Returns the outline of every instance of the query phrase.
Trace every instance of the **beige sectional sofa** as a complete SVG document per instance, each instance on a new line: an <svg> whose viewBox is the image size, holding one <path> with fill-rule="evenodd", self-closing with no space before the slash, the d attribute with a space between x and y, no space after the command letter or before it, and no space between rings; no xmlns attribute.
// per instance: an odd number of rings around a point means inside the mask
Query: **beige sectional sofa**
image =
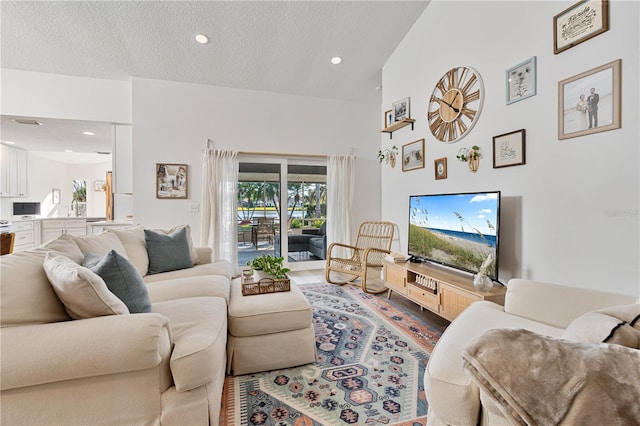
<svg viewBox="0 0 640 426"><path fill-rule="evenodd" d="M483 391L468 373L469 364L464 362L472 349L477 360L491 348L482 346L483 339L488 341L492 334L500 333L504 334L501 344L493 353L484 355L495 360L497 373L485 381L486 388L500 389L500 384L487 382L514 379L514 367L535 365L533 358L543 356L533 348L529 351L514 348L516 344L513 333L520 329L536 332L537 345L561 344L582 346L577 343L558 342L558 339L572 339L576 334L576 327L583 327L582 332L592 333L597 327L580 320L589 318L584 315L600 309L622 305L627 307L627 321L614 320L614 331L616 324L631 323L637 331L635 345L640 345L640 307L637 296L628 296L587 290L528 280L513 279L508 284L504 307L491 302L476 302L460 314L445 331L435 347L427 365L424 377L425 392L429 404L428 425L479 425L512 424L495 403L496 396ZM519 381L525 384L524 392L530 396L538 407L544 404L545 395L528 374L540 371L553 371L550 367L559 357L548 354L550 359L538 370L532 367L524 368ZM572 372L571 368L563 369L564 374L579 376L577 365ZM593 343L604 341L611 330L607 329ZM479 366L479 375L488 371L486 366ZM636 383L635 393L640 392L640 383ZM558 393L546 397L558 399ZM636 358L640 361L640 353Z"/></svg>
<svg viewBox="0 0 640 426"><path fill-rule="evenodd" d="M193 267L150 275L146 273L149 266L142 226L89 237L73 237L65 235L43 246L27 251L0 257L0 316L1 366L0 423L8 425L66 424L193 424L218 425L226 365L227 311L232 267L226 262L211 262L211 250L189 246L189 255L194 263ZM47 276L56 270L43 268L44 259L69 259L80 265L88 252L103 255L113 249L127 259L143 275L151 304L151 312L131 314L105 315L75 320L70 317L68 301L62 302ZM74 278L87 272L72 265Z"/></svg>

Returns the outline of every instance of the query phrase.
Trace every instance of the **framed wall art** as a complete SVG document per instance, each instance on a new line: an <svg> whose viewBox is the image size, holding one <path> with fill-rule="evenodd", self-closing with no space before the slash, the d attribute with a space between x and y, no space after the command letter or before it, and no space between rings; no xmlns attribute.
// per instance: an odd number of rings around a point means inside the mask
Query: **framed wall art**
<svg viewBox="0 0 640 426"><path fill-rule="evenodd" d="M560 140L621 128L621 60L619 59L558 82L558 136Z"/></svg>
<svg viewBox="0 0 640 426"><path fill-rule="evenodd" d="M510 68L506 72L506 104L510 104L530 97L536 95L536 58L535 56Z"/></svg>
<svg viewBox="0 0 640 426"><path fill-rule="evenodd" d="M560 53L585 41L609 30L609 25L608 0L581 0L553 17L554 45L554 54Z"/></svg>
<svg viewBox="0 0 640 426"><path fill-rule="evenodd" d="M438 159L434 160L435 178L437 180L447 179L447 157L443 157Z"/></svg>
<svg viewBox="0 0 640 426"><path fill-rule="evenodd" d="M60 204L61 200L61 190L56 188L53 188L52 191L52 204Z"/></svg>
<svg viewBox="0 0 640 426"><path fill-rule="evenodd" d="M389 110L385 112L384 123L384 128L386 128L393 124L394 120L393 121L394 117L393 110Z"/></svg>
<svg viewBox="0 0 640 426"><path fill-rule="evenodd" d="M526 133L525 129L518 130L493 137L493 168L497 168L521 165L525 165L525 151Z"/></svg>
<svg viewBox="0 0 640 426"><path fill-rule="evenodd" d="M185 164L178 164L156 163L156 198L161 199L186 199L188 194L187 165Z"/></svg>
<svg viewBox="0 0 640 426"><path fill-rule="evenodd" d="M105 192L106 190L105 181L101 180L98 180L94 181L94 190L100 192Z"/></svg>
<svg viewBox="0 0 640 426"><path fill-rule="evenodd" d="M410 98L408 97L393 103L392 112L393 110L393 122L396 122L411 118L410 115Z"/></svg>
<svg viewBox="0 0 640 426"><path fill-rule="evenodd" d="M408 171L421 168L424 168L424 138L416 141L403 145L402 150L402 171Z"/></svg>

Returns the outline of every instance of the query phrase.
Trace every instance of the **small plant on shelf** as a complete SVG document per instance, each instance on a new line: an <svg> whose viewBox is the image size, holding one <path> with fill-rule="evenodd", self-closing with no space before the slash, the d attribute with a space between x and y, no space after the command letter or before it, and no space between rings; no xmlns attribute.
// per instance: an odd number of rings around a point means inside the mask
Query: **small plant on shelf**
<svg viewBox="0 0 640 426"><path fill-rule="evenodd" d="M291 270L283 266L284 257L278 257L270 255L264 254L262 256L255 258L251 261L247 261L247 265L256 270L261 270L265 273L272 275L276 279L282 279L286 278L286 274Z"/></svg>
<svg viewBox="0 0 640 426"><path fill-rule="evenodd" d="M396 159L396 157L398 153L398 149L395 145L388 149L383 150L379 150L378 155L379 162L382 163L383 160L386 160L386 163L391 165L392 168L395 167Z"/></svg>

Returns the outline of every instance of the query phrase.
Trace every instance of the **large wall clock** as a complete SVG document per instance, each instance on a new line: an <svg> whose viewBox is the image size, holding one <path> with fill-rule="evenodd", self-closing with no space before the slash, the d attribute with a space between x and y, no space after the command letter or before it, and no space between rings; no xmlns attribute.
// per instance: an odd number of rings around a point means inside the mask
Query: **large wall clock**
<svg viewBox="0 0 640 426"><path fill-rule="evenodd" d="M459 140L469 133L479 118L484 99L484 89L482 79L479 73L471 67L457 67L449 70L437 82L430 98L427 118L430 129L435 138L440 141L449 143Z"/></svg>

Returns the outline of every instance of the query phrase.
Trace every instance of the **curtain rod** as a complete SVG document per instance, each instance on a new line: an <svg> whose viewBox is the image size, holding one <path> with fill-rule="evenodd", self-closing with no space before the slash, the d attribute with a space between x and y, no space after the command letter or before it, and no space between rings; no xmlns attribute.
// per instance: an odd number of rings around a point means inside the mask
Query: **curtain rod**
<svg viewBox="0 0 640 426"><path fill-rule="evenodd" d="M314 158L325 159L329 158L329 155L315 154L305 154L283 153L264 152L244 151L238 151L238 154L243 155L266 156L279 157L310 158ZM210 149L214 149L214 141L208 138L207 143L207 147ZM355 157L355 148L351 147L349 155L350 155Z"/></svg>
<svg viewBox="0 0 640 426"><path fill-rule="evenodd" d="M239 150L238 154L243 155L267 156L284 157L295 157L314 158L318 158L325 159L329 157L328 155L316 154L304 154L282 153L262 152L240 151Z"/></svg>

